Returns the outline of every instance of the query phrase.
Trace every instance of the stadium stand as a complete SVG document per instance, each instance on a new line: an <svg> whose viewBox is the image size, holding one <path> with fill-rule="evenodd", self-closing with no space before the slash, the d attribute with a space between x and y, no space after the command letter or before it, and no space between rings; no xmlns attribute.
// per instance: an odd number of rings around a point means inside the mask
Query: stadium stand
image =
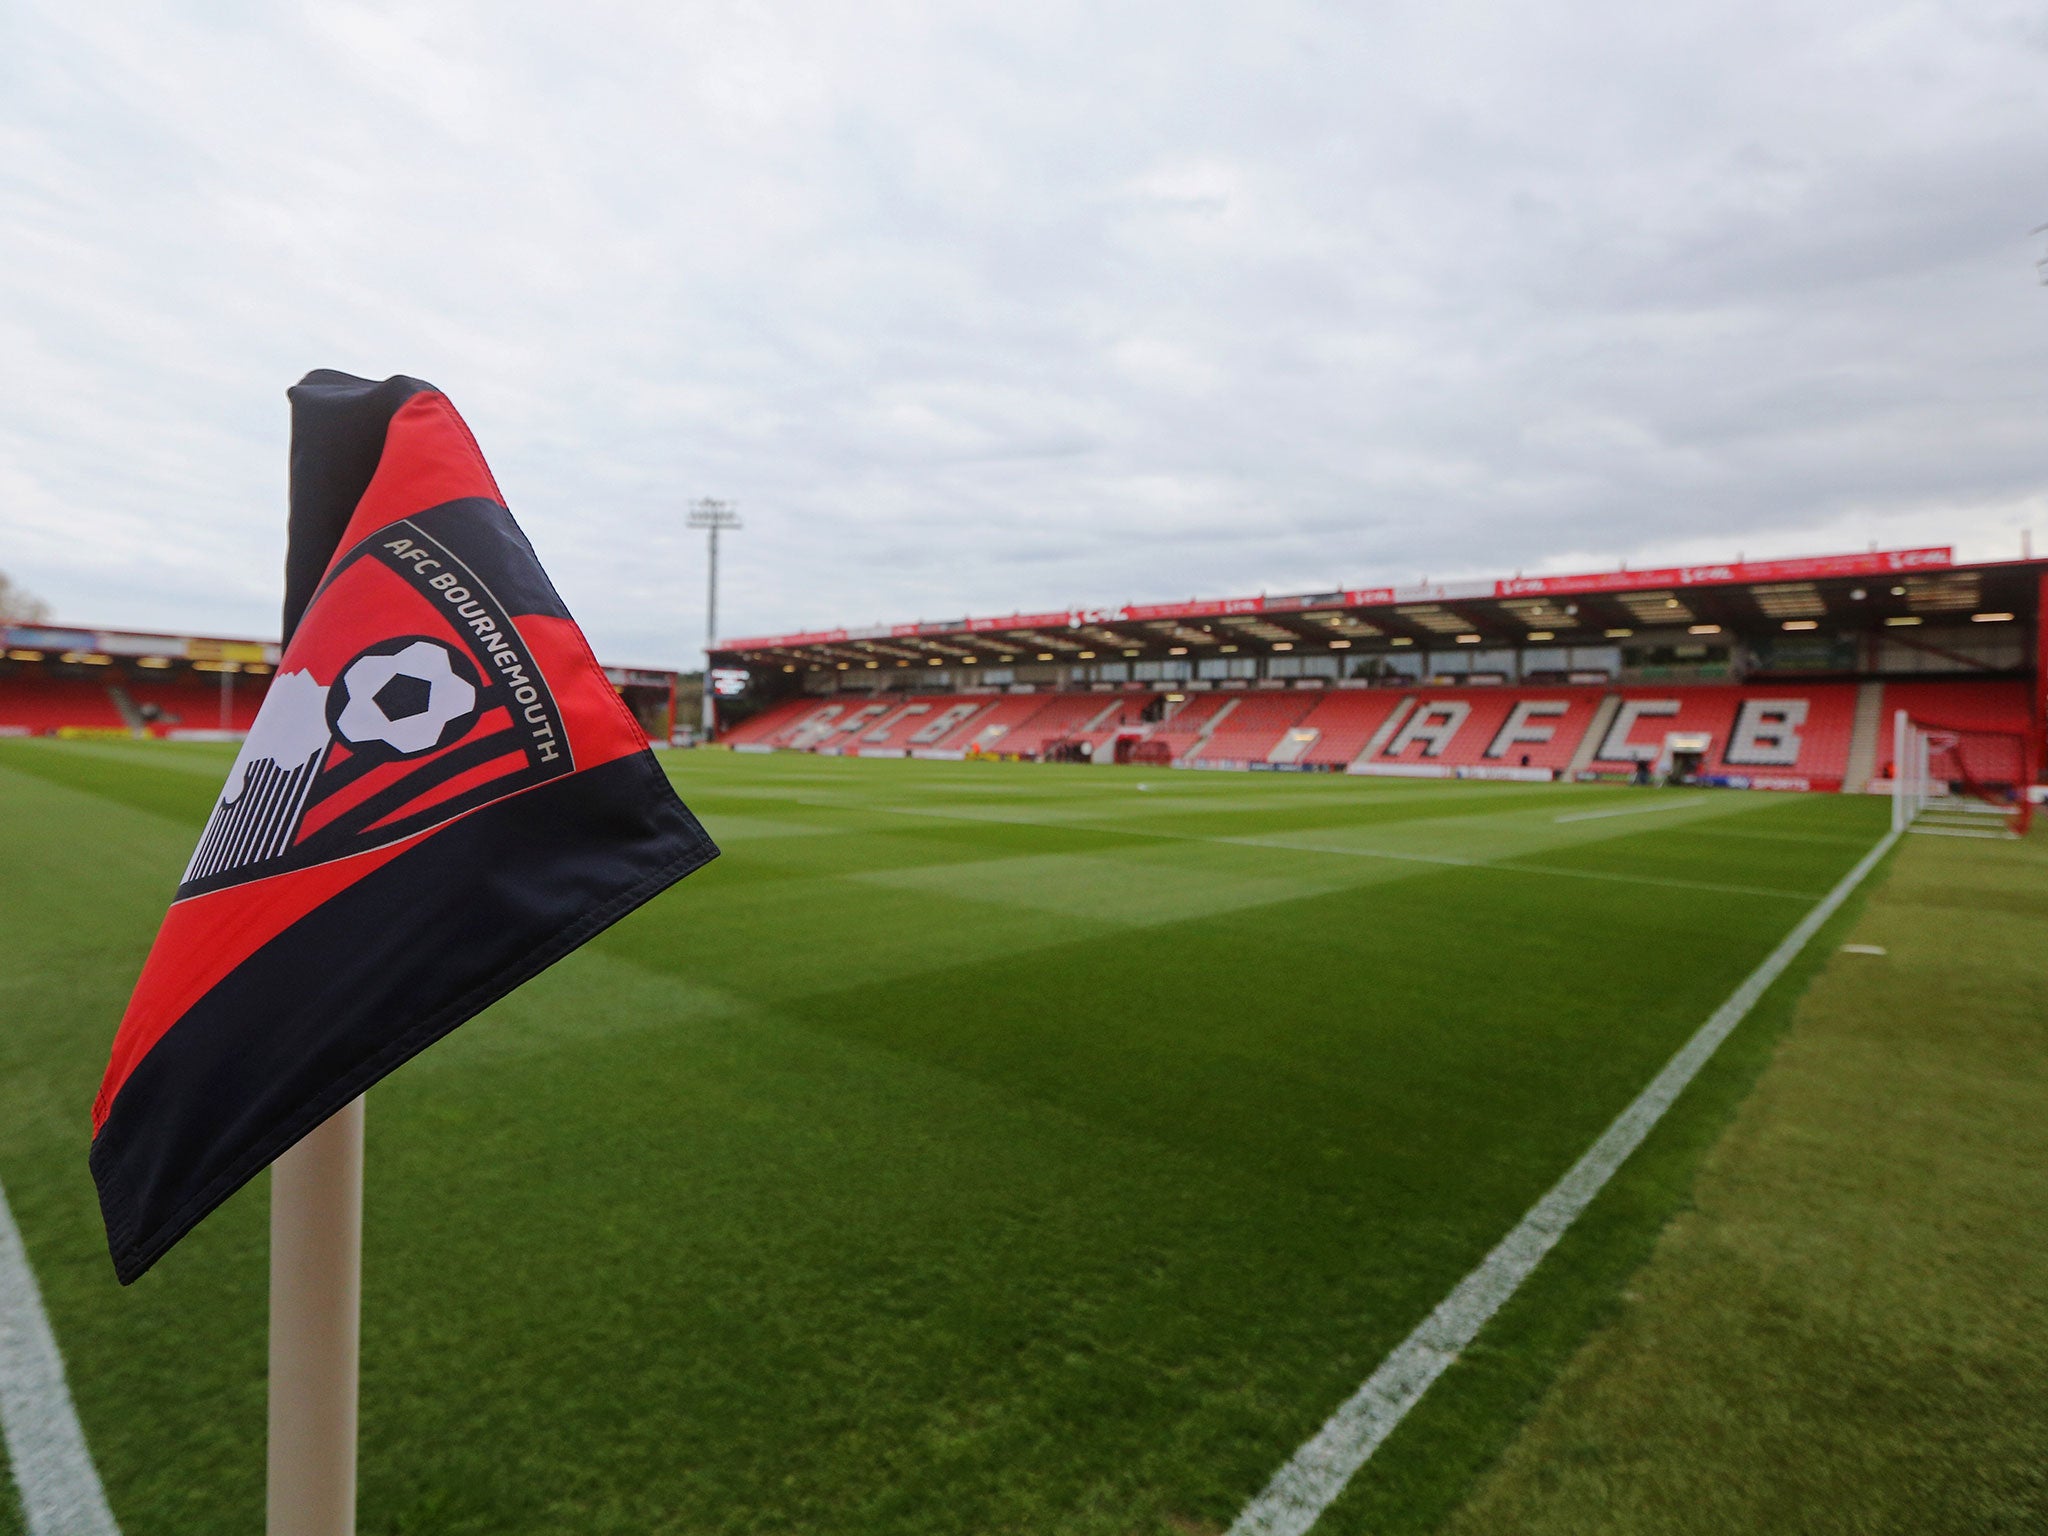
<svg viewBox="0 0 2048 1536"><path fill-rule="evenodd" d="M2048 711L2048 558L1957 561L1952 547L1914 547L1794 557L1319 589L834 629L719 641L710 659L765 695L770 708L725 738L740 746L807 746L806 722L863 706L878 683L913 685L936 726L888 731L878 747L931 743L1077 762L1138 761L1194 767L1296 768L1407 775L1629 777L1641 772L1748 787L1862 790L1888 784L1889 714L1901 704L1956 731L2026 736L2020 771L2041 768Z"/></svg>
<svg viewBox="0 0 2048 1536"><path fill-rule="evenodd" d="M1234 708L1217 721L1211 732L1190 749L1183 761L1209 765L1265 763L1286 734L1312 713L1320 695L1314 692L1260 692L1239 695Z"/></svg>
<svg viewBox="0 0 2048 1536"><path fill-rule="evenodd" d="M1091 759L1115 760L1119 742L1133 742L1151 737L1153 727L1146 719L1148 709L1157 712L1161 707L1170 711L1173 707L1171 700L1156 700L1148 693L1119 693L1106 698L1100 694L1092 695L1095 707L1078 739L1088 746Z"/></svg>
<svg viewBox="0 0 2048 1536"><path fill-rule="evenodd" d="M932 744L939 751L963 751L974 749L986 752L1001 752L1007 750L1004 742L1010 731L1043 708L1044 700L1037 695L1014 695L978 699L979 707L950 732Z"/></svg>
<svg viewBox="0 0 2048 1536"><path fill-rule="evenodd" d="M1204 693L1191 696L1151 731L1150 738L1165 743L1175 762L1185 761L1210 731L1217 727L1248 695L1244 693Z"/></svg>
<svg viewBox="0 0 2048 1536"><path fill-rule="evenodd" d="M0 727L37 734L50 733L70 729L97 730L123 730L129 725L103 680L53 677L17 673L0 681Z"/></svg>
<svg viewBox="0 0 2048 1536"><path fill-rule="evenodd" d="M1392 774L1566 773L1578 757L1593 774L1618 775L1647 760L1660 772L1670 766L1671 744L1696 751L1698 773L1770 787L1843 788L1857 721L1857 684L1762 685L1420 689L1247 690L1195 693L1158 723L1143 719L1161 703L1151 694L922 695L879 700L864 696L784 701L730 731L727 744L883 755L970 750L1035 758L1054 742L1087 742L1095 760L1106 760L1120 738L1154 743L1167 760L1186 766L1293 765ZM1966 684L1919 682L1887 685L1885 703L1960 726L2025 731L2029 705L2024 681ZM1879 760L1881 777L1890 764L1888 744Z"/></svg>
<svg viewBox="0 0 2048 1536"><path fill-rule="evenodd" d="M2048 604L2048 560L1957 564L1944 548L1733 564L1231 599L793 635L713 646L712 662L739 671L748 716L719 733L731 748L895 756L991 755L1222 768L1283 768L1405 775L1624 777L1639 769L1756 788L1888 789L1894 712L1902 708L1926 725L1990 738L1971 751L2013 781L2038 772L2044 760L2041 609ZM248 731L277 658L274 643L133 632L10 626L0 634L0 733ZM675 674L606 669L656 734L674 722ZM223 721L222 679L233 680Z"/></svg>
<svg viewBox="0 0 2048 1536"><path fill-rule="evenodd" d="M1666 763L1675 741L1683 751L1687 740L1699 742L1698 768L1709 775L1748 779L1764 787L1840 789L1847 771L1855 714L1855 686L1848 684L1803 684L1799 685L1634 687L1620 690L1622 703L1590 757L1593 769L1612 771L1640 762Z"/></svg>
<svg viewBox="0 0 2048 1536"><path fill-rule="evenodd" d="M837 703L843 713L846 701L824 701L808 697L797 697L777 702L728 729L722 738L727 746L776 747L789 746L788 739L800 721Z"/></svg>
<svg viewBox="0 0 2048 1536"><path fill-rule="evenodd" d="M1310 713L1289 733L1290 737L1312 732L1296 760L1311 766L1333 768L1348 765L1364 750L1375 733L1408 696L1389 690L1346 690L1327 692L1317 699Z"/></svg>
<svg viewBox="0 0 2048 1536"><path fill-rule="evenodd" d="M812 749L822 753L857 753L861 738L877 731L888 731L892 717L901 711L894 701L876 700L854 701L810 742Z"/></svg>
<svg viewBox="0 0 2048 1536"><path fill-rule="evenodd" d="M228 696L228 715L224 725L221 708L222 693L216 675L192 674L187 677L148 681L132 680L125 683L124 690L138 707L153 707L160 717L151 723L152 733L161 735L172 729L228 730L245 732L252 727L266 689L268 678L240 678Z"/></svg>
<svg viewBox="0 0 2048 1536"><path fill-rule="evenodd" d="M1529 689L1488 687L1457 690L1433 689L1419 692L1392 732L1357 768L1362 772L1513 770L1560 772L1568 766L1595 713L1604 691L1593 689Z"/></svg>
<svg viewBox="0 0 2048 1536"><path fill-rule="evenodd" d="M1877 777L1887 781L1892 777L1894 746L1892 723L1895 710L1903 709L1921 724L1995 733L2016 739L1988 750L1981 775L2015 783L2024 776L2021 741L2031 734L2030 698L2025 680L2005 681L1927 681L1893 682L1884 685L1881 723L1877 744Z"/></svg>
<svg viewBox="0 0 2048 1536"><path fill-rule="evenodd" d="M934 701L898 698L886 701L880 714L870 717L845 745L844 750L861 755L885 756L900 755L908 750L909 739L930 722Z"/></svg>
<svg viewBox="0 0 2048 1536"><path fill-rule="evenodd" d="M1101 696L1093 693L1060 693L1036 696L1040 708L1009 733L995 750L1035 757L1043 751L1047 743L1079 734L1104 711L1105 702Z"/></svg>

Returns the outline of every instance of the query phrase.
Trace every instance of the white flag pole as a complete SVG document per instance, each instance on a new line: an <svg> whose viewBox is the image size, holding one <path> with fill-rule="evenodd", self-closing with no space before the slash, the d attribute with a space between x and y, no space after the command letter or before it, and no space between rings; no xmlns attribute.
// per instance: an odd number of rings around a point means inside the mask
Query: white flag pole
<svg viewBox="0 0 2048 1536"><path fill-rule="evenodd" d="M272 1166L267 1536L355 1536L364 1102L359 1096L278 1158Z"/></svg>

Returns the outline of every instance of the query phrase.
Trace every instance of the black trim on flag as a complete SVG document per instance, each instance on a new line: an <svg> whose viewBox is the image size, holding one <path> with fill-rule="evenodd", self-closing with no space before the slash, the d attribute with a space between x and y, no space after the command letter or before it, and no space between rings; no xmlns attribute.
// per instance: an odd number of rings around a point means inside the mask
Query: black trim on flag
<svg viewBox="0 0 2048 1536"><path fill-rule="evenodd" d="M289 527L281 640L288 645L381 461L391 418L416 394L435 391L433 385L401 374L377 383L331 369L313 370L286 392L292 408Z"/></svg>
<svg viewBox="0 0 2048 1536"><path fill-rule="evenodd" d="M404 524L423 532L447 551L453 550L460 563L489 590L501 607L513 615L541 615L564 619L571 617L521 530L504 505L481 498L465 498L435 506L411 515Z"/></svg>
<svg viewBox="0 0 2048 1536"><path fill-rule="evenodd" d="M673 790L652 753L646 751L539 784L470 813L327 899L252 954L187 1011L133 1068L94 1141L90 1158L119 1279L130 1284L195 1224L303 1136L396 1067L717 854L715 845Z"/></svg>

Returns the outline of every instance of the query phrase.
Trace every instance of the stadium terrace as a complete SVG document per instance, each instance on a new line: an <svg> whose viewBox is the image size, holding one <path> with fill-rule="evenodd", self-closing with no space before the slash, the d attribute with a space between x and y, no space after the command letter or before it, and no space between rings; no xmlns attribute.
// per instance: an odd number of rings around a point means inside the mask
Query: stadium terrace
<svg viewBox="0 0 2048 1536"><path fill-rule="evenodd" d="M276 641L70 626L0 625L0 736L48 735L69 738L150 736L178 740L234 740L248 734L280 657ZM673 729L678 674L670 670L608 666L603 671L650 736L665 742Z"/></svg>
<svg viewBox="0 0 2048 1536"><path fill-rule="evenodd" d="M950 759L976 756L1413 776L1588 779L1653 775L1756 789L1886 789L1893 767L1885 724L1898 710L1981 733L1970 774L2013 790L2037 777L2044 715L2041 614L2048 560L1955 563L1952 549L1934 546L1807 558L1146 604L720 640L710 652L725 744L740 749Z"/></svg>

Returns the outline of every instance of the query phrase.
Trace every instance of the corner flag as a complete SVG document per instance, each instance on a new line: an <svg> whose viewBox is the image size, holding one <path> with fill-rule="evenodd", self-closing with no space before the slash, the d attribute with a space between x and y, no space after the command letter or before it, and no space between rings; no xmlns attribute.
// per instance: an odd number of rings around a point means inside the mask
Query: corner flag
<svg viewBox="0 0 2048 1536"><path fill-rule="evenodd" d="M203 832L120 1024L93 1114L91 1161L118 1278L130 1283L230 1194L378 1079L718 853L670 784L520 532L462 418L434 387L402 375L377 383L321 369L295 386L282 660Z"/></svg>

